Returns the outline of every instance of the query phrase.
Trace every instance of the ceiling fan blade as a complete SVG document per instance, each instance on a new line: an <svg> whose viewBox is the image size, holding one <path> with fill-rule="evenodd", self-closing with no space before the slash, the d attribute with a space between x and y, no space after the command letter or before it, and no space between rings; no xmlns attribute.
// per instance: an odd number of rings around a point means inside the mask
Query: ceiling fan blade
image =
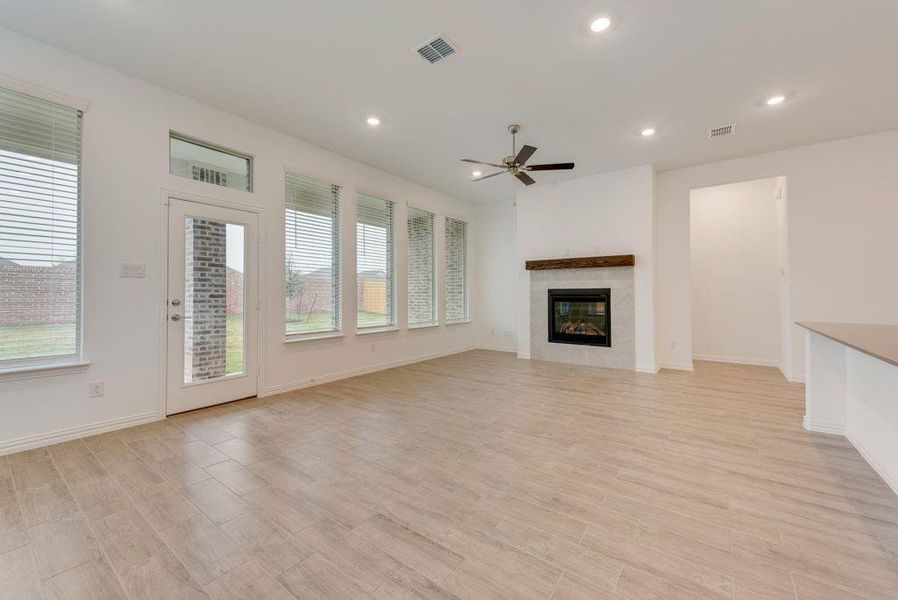
<svg viewBox="0 0 898 600"><path fill-rule="evenodd" d="M525 172L519 172L514 175L523 183L528 186L536 183L536 181Z"/></svg>
<svg viewBox="0 0 898 600"><path fill-rule="evenodd" d="M506 165L502 165L488 162L481 161L470 159L464 158L460 161L471 163L492 166L498 168L506 168Z"/></svg>
<svg viewBox="0 0 898 600"><path fill-rule="evenodd" d="M506 173L508 171L502 170L504 171L500 171L479 177L470 180L474 182L483 180L492 177L502 174Z"/></svg>
<svg viewBox="0 0 898 600"><path fill-rule="evenodd" d="M561 170L569 170L574 168L575 164L572 162L568 163L561 163L547 164L531 165L526 167L526 170L531 171Z"/></svg>
<svg viewBox="0 0 898 600"><path fill-rule="evenodd" d="M538 148L528 145L524 145L515 157L514 159L514 163L521 165L525 164L526 162Z"/></svg>

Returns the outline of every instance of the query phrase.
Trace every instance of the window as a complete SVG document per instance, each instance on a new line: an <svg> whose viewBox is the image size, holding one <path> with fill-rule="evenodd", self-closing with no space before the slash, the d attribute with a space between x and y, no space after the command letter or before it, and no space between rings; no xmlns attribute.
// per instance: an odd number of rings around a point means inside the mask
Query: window
<svg viewBox="0 0 898 600"><path fill-rule="evenodd" d="M339 331L340 327L340 229L339 224L340 186L287 172L286 179L285 233L285 255L286 335L291 335Z"/></svg>
<svg viewBox="0 0 898 600"><path fill-rule="evenodd" d="M82 115L79 111L9 90L0 89L0 368L70 362L79 360L81 345L81 232L80 223L81 135Z"/></svg>
<svg viewBox="0 0 898 600"><path fill-rule="evenodd" d="M252 161L250 157L197 141L172 132L170 132L170 174L215 185L246 191L252 191Z"/></svg>
<svg viewBox="0 0 898 600"><path fill-rule="evenodd" d="M467 260L467 223L447 217L445 221L446 243L446 318L448 322L468 321Z"/></svg>
<svg viewBox="0 0 898 600"><path fill-rule="evenodd" d="M358 193L356 197L357 209L356 241L357 253L357 324L358 328L391 326L395 324L394 299L394 282L393 203L370 195Z"/></svg>
<svg viewBox="0 0 898 600"><path fill-rule="evenodd" d="M433 324L437 322L435 297L436 289L435 243L434 236L434 214L409 206L407 218L408 254L408 322L411 326Z"/></svg>

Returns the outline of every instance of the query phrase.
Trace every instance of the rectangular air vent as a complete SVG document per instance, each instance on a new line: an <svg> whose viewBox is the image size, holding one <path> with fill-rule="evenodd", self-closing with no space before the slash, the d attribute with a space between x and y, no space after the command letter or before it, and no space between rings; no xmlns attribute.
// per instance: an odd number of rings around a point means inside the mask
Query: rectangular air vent
<svg viewBox="0 0 898 600"><path fill-rule="evenodd" d="M725 137L734 135L735 131L735 123L722 126L716 127L709 130L709 138L712 139L721 137Z"/></svg>
<svg viewBox="0 0 898 600"><path fill-rule="evenodd" d="M416 52L425 60L429 63L433 64L457 52L455 48L444 36L438 36L416 48Z"/></svg>

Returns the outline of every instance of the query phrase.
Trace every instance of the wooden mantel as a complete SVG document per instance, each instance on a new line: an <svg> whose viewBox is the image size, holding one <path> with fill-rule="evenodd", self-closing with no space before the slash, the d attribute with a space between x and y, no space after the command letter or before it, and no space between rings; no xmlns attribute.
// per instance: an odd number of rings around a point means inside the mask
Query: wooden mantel
<svg viewBox="0 0 898 600"><path fill-rule="evenodd" d="M615 255L613 256L601 256L568 258L554 259L532 260L526 261L525 266L527 270L567 269L586 268L618 267L635 266L635 255Z"/></svg>

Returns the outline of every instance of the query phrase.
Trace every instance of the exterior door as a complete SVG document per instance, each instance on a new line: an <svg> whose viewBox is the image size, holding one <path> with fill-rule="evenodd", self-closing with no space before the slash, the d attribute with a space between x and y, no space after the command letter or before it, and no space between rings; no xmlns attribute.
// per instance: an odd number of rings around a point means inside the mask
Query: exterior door
<svg viewBox="0 0 898 600"><path fill-rule="evenodd" d="M168 212L167 351L167 389L166 414L172 414L253 396L257 393L258 310L257 295L258 251L258 217L255 213L170 198Z"/></svg>

